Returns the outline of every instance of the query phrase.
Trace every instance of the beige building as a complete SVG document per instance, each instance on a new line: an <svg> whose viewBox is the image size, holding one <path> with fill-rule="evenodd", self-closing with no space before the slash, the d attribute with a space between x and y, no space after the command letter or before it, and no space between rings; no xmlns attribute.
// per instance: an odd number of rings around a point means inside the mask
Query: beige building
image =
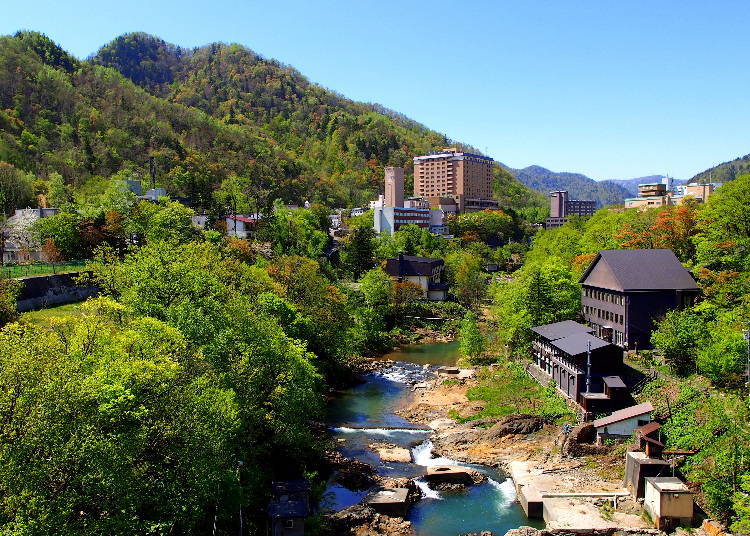
<svg viewBox="0 0 750 536"><path fill-rule="evenodd" d="M691 492L683 482L675 477L646 477L645 482L645 489L644 506L651 517L657 529L667 532L671 532L678 526L691 526L693 515L693 497Z"/></svg>
<svg viewBox="0 0 750 536"><path fill-rule="evenodd" d="M384 206L389 207L404 207L404 170L400 167L386 167L384 171L385 189L384 202Z"/></svg>
<svg viewBox="0 0 750 536"><path fill-rule="evenodd" d="M459 212L497 208L497 203L492 200L492 179L493 159L488 157L459 151L455 148L447 148L442 151L422 156L414 157L414 195L427 199L449 197L455 199Z"/></svg>

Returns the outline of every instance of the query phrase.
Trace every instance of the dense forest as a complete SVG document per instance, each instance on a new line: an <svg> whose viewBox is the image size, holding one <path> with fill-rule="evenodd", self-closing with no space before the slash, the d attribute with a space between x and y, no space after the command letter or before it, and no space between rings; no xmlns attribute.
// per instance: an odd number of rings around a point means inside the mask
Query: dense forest
<svg viewBox="0 0 750 536"><path fill-rule="evenodd" d="M522 169L505 168L523 184L545 195L554 190L568 190L572 199L595 200L598 207L612 205L623 204L625 198L633 196L631 192L624 186L608 181L596 181L582 174L563 172L554 172L540 166L529 166Z"/></svg>
<svg viewBox="0 0 750 536"><path fill-rule="evenodd" d="M150 161L154 163L156 184L206 210L224 211L226 192L241 184L254 204L246 210L268 208L275 198L297 203L307 200L333 206L354 206L364 204L381 190L383 165L403 165L410 175L412 157L447 145L462 145L381 106L353 102L308 81L293 68L268 60L239 45L213 44L193 50L184 50L151 36L137 33L120 36L85 62L72 57L43 35L32 32L23 32L0 38L0 159L25 173L34 174L36 195L47 193L50 177L58 173L71 194L101 193L110 177L140 178L150 185ZM498 165L495 169L494 193L504 206L542 208L544 198L526 189Z"/></svg>

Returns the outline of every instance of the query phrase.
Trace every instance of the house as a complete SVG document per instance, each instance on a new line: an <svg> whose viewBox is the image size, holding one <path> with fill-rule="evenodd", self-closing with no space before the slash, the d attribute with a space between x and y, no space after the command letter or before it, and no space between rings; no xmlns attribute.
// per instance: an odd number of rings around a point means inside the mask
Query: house
<svg viewBox="0 0 750 536"><path fill-rule="evenodd" d="M293 480L272 482L271 490L273 498L268 507L268 514L270 522L270 536L304 536L304 521L310 512L309 496L310 490L310 484L302 478Z"/></svg>
<svg viewBox="0 0 750 536"><path fill-rule="evenodd" d="M442 301L447 298L448 286L444 281L444 271L445 265L443 259L414 256L400 254L395 258L387 259L384 270L395 280L400 282L409 281L421 287L425 298L434 301Z"/></svg>
<svg viewBox="0 0 750 536"><path fill-rule="evenodd" d="M608 250L600 251L579 280L582 286L582 307L585 321L593 327L596 336L626 349L650 349L650 336L655 327L655 322L669 310L692 306L699 290L691 274L685 269L670 249L634 249L629 250Z"/></svg>
<svg viewBox="0 0 750 536"><path fill-rule="evenodd" d="M596 430L597 438L597 443L607 439L619 439L631 437L636 429L650 423L652 419L651 415L654 409L650 402L641 404L616 411L606 417L595 420L592 424Z"/></svg>
<svg viewBox="0 0 750 536"><path fill-rule="evenodd" d="M260 217L258 214L248 215L249 216L239 215L231 215L226 217L227 235L238 238L247 238L250 232L254 230Z"/></svg>
<svg viewBox="0 0 750 536"><path fill-rule="evenodd" d="M614 345L593 335L594 329L571 320L567 320L551 324L532 327L535 336L532 346L533 361L531 374L542 382L553 380L562 394L579 404L587 412L607 408L620 399L618 392L621 382L618 376L613 376L622 366L622 351ZM605 377L612 386L607 387ZM617 393L617 397L613 400L612 393Z"/></svg>
<svg viewBox="0 0 750 536"><path fill-rule="evenodd" d="M677 526L691 526L693 515L693 498L692 493L678 477L662 476L664 477L645 477L645 488L644 507L651 517L656 528L664 532L671 533Z"/></svg>

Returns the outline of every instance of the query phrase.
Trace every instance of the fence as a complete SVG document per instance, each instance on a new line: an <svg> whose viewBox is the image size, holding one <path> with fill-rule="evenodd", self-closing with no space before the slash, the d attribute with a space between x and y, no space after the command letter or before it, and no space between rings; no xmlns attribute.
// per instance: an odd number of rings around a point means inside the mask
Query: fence
<svg viewBox="0 0 750 536"><path fill-rule="evenodd" d="M3 266L0 270L0 277L5 279L41 275L46 275L80 271L84 269L85 265L85 261L69 261L57 263L36 263L30 264L8 265Z"/></svg>

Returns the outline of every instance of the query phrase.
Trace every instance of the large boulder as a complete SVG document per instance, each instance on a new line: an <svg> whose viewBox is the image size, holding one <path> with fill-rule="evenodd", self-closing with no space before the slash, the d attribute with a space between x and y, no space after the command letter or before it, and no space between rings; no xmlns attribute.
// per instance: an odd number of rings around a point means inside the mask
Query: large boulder
<svg viewBox="0 0 750 536"><path fill-rule="evenodd" d="M509 435L526 435L540 430L547 421L540 416L525 414L515 414L506 416L487 430L483 435L483 440L494 440Z"/></svg>

